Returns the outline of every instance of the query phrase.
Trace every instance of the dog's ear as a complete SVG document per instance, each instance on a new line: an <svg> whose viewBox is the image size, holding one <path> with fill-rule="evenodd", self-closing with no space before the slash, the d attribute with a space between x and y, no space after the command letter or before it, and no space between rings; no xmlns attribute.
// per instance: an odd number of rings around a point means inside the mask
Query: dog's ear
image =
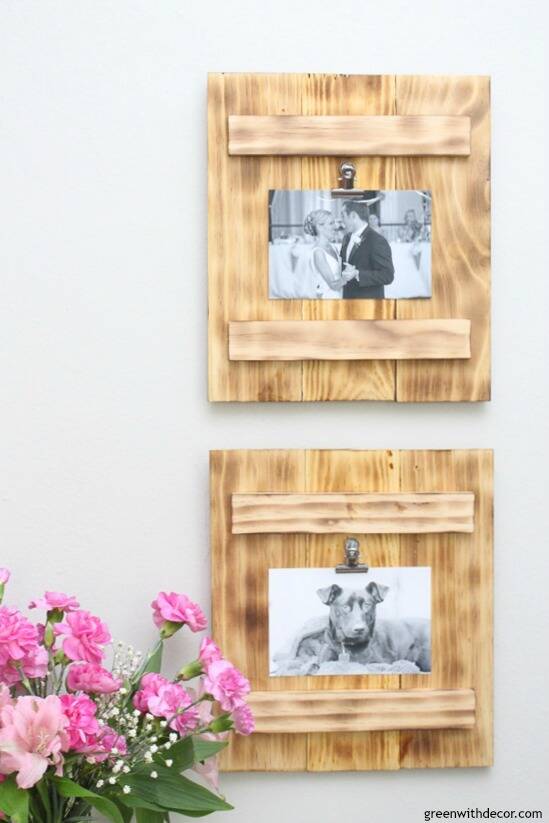
<svg viewBox="0 0 549 823"><path fill-rule="evenodd" d="M330 586L325 588L318 589L317 593L320 599L324 604L329 605L342 593L343 589L335 583Z"/></svg>
<svg viewBox="0 0 549 823"><path fill-rule="evenodd" d="M366 590L372 597L375 603L379 603L384 600L389 590L389 587L372 581L366 586Z"/></svg>

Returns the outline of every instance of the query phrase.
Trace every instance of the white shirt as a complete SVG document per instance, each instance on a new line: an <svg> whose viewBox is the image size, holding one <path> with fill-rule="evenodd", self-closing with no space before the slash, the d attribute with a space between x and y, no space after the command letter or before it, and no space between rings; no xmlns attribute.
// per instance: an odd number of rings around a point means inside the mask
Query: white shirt
<svg viewBox="0 0 549 823"><path fill-rule="evenodd" d="M348 262L351 254L356 245L360 244L362 234L366 228L362 226L362 228L352 234L346 251L346 261Z"/></svg>

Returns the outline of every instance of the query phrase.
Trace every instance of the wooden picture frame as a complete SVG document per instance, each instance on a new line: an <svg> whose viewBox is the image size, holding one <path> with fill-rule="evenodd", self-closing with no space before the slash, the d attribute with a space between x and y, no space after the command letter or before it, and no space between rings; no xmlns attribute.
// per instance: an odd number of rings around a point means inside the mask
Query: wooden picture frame
<svg viewBox="0 0 549 823"><path fill-rule="evenodd" d="M210 454L213 636L227 655L252 681L251 703L259 730L250 738L237 737L221 757L223 770L316 771L488 766L492 763L492 552L493 527L492 452L484 450L435 451L261 450L257 451L215 451ZM341 535L359 535L371 566L431 566L433 669L426 675L386 675L269 677L267 630L268 603L267 580L269 568L333 567L341 561Z"/></svg>
<svg viewBox="0 0 549 823"><path fill-rule="evenodd" d="M209 396L211 401L301 401L324 400L473 401L490 400L490 94L488 77L261 74L210 74L208 101L209 213ZM339 161L353 156L361 189L430 189L433 193L433 277L432 298L403 300L268 300L267 193L270 188L327 189L337 184Z"/></svg>

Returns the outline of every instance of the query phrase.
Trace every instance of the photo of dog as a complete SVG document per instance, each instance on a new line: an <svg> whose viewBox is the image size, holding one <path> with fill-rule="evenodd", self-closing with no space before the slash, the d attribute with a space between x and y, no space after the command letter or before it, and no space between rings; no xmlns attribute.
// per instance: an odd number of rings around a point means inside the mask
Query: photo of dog
<svg viewBox="0 0 549 823"><path fill-rule="evenodd" d="M429 673L431 669L431 647L430 634L431 612L430 567L369 569L368 573L346 574L344 578L331 569L270 569L269 576L270 676L408 673Z"/></svg>

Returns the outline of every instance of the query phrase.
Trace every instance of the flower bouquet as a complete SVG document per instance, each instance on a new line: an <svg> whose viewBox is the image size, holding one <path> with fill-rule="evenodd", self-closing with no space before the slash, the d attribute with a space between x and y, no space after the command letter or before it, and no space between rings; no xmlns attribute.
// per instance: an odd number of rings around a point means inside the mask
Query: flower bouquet
<svg viewBox="0 0 549 823"><path fill-rule="evenodd" d="M246 678L226 659L213 641L205 636L196 659L182 668L173 680L159 674L164 642L185 625L193 632L205 630L208 624L200 607L183 594L160 592L152 604L154 622L159 630L158 642L147 656L119 643L113 650L111 668L105 668L105 647L112 642L109 630L101 619L80 608L76 598L52 591L28 605L45 613L44 623L34 624L15 608L1 604L10 572L0 568L0 819L18 823L73 823L90 820L95 811L114 823L166 823L172 812L193 818L232 808L218 793L216 755L226 744L229 730L248 735L253 731L253 717L244 699L251 688ZM214 791L182 774L190 769L200 774Z"/></svg>

